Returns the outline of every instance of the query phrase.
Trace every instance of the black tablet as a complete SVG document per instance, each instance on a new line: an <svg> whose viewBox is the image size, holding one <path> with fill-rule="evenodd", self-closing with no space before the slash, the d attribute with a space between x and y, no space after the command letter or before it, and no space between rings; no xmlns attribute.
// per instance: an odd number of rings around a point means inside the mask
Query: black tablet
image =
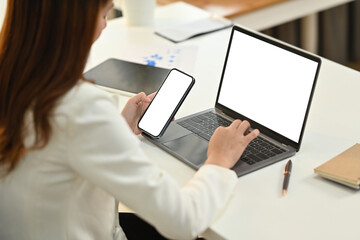
<svg viewBox="0 0 360 240"><path fill-rule="evenodd" d="M95 83L101 86L112 88L136 94L140 92L145 92L146 94L150 94L158 90L158 89L170 70L168 69L145 65L126 61L118 59L111 58L103 62L95 67L84 73L85 78L95 81Z"/></svg>

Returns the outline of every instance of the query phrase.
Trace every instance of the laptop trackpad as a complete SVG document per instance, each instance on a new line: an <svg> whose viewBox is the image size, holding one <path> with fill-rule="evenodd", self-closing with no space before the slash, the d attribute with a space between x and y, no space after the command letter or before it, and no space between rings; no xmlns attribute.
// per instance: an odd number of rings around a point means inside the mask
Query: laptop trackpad
<svg viewBox="0 0 360 240"><path fill-rule="evenodd" d="M207 156L208 142L197 136L193 134L189 134L182 137L163 143L164 145L174 152L178 154L184 158L184 160L188 161L192 164L198 167L199 167L204 163L207 158Z"/></svg>

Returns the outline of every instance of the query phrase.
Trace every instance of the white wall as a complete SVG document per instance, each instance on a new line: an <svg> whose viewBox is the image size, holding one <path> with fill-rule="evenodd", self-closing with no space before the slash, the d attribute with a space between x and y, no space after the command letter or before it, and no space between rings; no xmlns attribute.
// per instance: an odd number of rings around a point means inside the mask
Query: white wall
<svg viewBox="0 0 360 240"><path fill-rule="evenodd" d="M7 2L7 0L0 0L0 28L2 27L3 19L5 14Z"/></svg>
<svg viewBox="0 0 360 240"><path fill-rule="evenodd" d="M114 6L114 7L118 9L122 9L122 5L121 7L122 3L122 0L113 0Z"/></svg>

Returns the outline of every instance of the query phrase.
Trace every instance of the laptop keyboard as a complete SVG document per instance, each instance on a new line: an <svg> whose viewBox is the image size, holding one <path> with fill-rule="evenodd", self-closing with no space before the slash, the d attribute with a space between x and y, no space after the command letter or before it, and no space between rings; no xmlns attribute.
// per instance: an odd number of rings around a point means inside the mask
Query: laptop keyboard
<svg viewBox="0 0 360 240"><path fill-rule="evenodd" d="M223 126L228 127L232 122L212 112L208 112L203 114L177 122L181 126L185 128L208 141L209 141L211 137L215 131L219 126ZM245 150L240 159L250 165L260 162L268 158L273 157L286 151L261 137L258 137L251 142Z"/></svg>
<svg viewBox="0 0 360 240"><path fill-rule="evenodd" d="M202 114L191 118L180 121L178 124L199 136L209 141L211 137L215 131L219 126L228 126L232 123L226 119L219 116L211 112L207 112L207 113Z"/></svg>

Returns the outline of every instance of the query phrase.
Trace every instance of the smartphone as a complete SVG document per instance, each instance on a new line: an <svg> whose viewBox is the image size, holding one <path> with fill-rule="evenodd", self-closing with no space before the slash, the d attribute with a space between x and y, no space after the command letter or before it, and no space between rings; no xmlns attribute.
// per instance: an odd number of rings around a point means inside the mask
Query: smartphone
<svg viewBox="0 0 360 240"><path fill-rule="evenodd" d="M190 91L196 80L191 76L175 68L171 69L151 102L140 119L138 124L138 128L142 130L144 133L153 138L159 138L162 136L174 117L183 102Z"/></svg>

